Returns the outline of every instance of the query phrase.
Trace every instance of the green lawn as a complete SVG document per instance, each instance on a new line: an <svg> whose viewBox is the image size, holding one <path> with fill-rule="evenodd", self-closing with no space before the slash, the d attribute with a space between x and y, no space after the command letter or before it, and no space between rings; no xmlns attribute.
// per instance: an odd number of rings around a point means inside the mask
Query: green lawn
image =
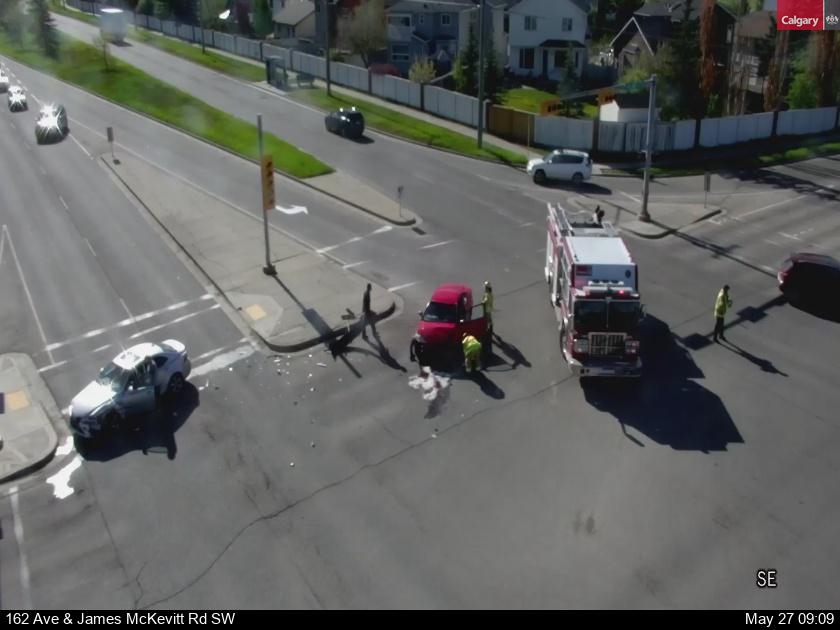
<svg viewBox="0 0 840 630"><path fill-rule="evenodd" d="M216 53L206 45L203 53L200 46L168 37L140 28L129 27L128 39L141 42L211 69L246 81L257 82L265 80L265 71L264 67ZM86 13L66 8L54 3L50 8L53 12L98 26L98 18Z"/></svg>
<svg viewBox="0 0 840 630"><path fill-rule="evenodd" d="M293 98L312 105L326 111L331 111L343 107L354 106L364 114L367 126L433 147L448 150L472 157L488 158L516 165L524 165L528 162L526 156L485 143L482 149L477 149L475 137L463 135L424 121L400 113L364 100L356 100L349 96L334 94L329 97L323 88L296 90L289 95Z"/></svg>
<svg viewBox="0 0 840 630"><path fill-rule="evenodd" d="M510 89L501 96L501 104L504 106L525 111L539 114L540 110L540 103L544 101L561 99L558 95L535 89L526 87ZM581 109L577 115L587 118L597 118L599 110L596 104L587 102L575 101L575 105Z"/></svg>
<svg viewBox="0 0 840 630"><path fill-rule="evenodd" d="M158 120L169 124L249 158L258 159L257 131L255 126L219 110L127 64L111 59L109 69L105 68L102 52L89 45L62 35L60 39L61 51L58 60L49 59L31 45L21 48L11 43L3 32L0 36L0 53L58 77L63 80ZM276 169L302 179L332 172L330 167L271 134L264 134L265 153L273 155ZM59 95L49 95L59 101Z"/></svg>

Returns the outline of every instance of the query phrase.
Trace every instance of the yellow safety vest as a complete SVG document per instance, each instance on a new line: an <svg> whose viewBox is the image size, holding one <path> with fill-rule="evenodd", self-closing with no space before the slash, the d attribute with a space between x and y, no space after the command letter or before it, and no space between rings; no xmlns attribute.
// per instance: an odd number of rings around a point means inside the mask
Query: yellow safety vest
<svg viewBox="0 0 840 630"><path fill-rule="evenodd" d="M481 351L481 344L474 336L468 335L462 340L462 345L463 351L465 356L470 356Z"/></svg>
<svg viewBox="0 0 840 630"><path fill-rule="evenodd" d="M724 292L722 288L718 293L715 305L715 317L724 317L727 311L727 308L732 305L732 302L728 295L727 296Z"/></svg>

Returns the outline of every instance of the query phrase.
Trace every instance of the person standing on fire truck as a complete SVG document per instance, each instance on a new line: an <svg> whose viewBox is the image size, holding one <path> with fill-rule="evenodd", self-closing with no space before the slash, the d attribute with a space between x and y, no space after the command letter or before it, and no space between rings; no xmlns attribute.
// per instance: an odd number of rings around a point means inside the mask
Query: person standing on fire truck
<svg viewBox="0 0 840 630"><path fill-rule="evenodd" d="M724 334L724 319L728 308L732 306L732 301L729 295L729 285L724 285L717 295L714 311L715 317L715 325L713 335L713 340L717 342L719 336L721 340L726 341Z"/></svg>
<svg viewBox="0 0 840 630"><path fill-rule="evenodd" d="M492 337L493 333L493 319L494 301L491 284L488 280L484 284L484 293L482 301L484 307L487 324L488 337Z"/></svg>

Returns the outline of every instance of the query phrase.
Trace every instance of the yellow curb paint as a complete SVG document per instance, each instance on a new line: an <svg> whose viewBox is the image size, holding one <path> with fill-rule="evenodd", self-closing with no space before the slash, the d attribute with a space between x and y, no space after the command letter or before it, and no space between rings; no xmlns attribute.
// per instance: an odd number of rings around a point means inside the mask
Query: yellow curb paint
<svg viewBox="0 0 840 630"><path fill-rule="evenodd" d="M29 406L29 401L24 391L20 390L5 394L5 406L8 411L15 411Z"/></svg>
<svg viewBox="0 0 840 630"><path fill-rule="evenodd" d="M263 308L258 305L253 305L244 309L247 314L252 320L256 321L264 318L267 314Z"/></svg>

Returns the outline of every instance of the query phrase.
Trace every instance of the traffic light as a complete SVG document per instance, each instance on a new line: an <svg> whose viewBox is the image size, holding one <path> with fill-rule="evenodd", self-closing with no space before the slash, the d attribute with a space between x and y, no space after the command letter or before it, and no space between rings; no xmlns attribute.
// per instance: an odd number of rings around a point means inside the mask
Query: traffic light
<svg viewBox="0 0 840 630"><path fill-rule="evenodd" d="M261 161L262 194L264 210L274 209L275 205L274 178L274 167L272 155L263 155Z"/></svg>

